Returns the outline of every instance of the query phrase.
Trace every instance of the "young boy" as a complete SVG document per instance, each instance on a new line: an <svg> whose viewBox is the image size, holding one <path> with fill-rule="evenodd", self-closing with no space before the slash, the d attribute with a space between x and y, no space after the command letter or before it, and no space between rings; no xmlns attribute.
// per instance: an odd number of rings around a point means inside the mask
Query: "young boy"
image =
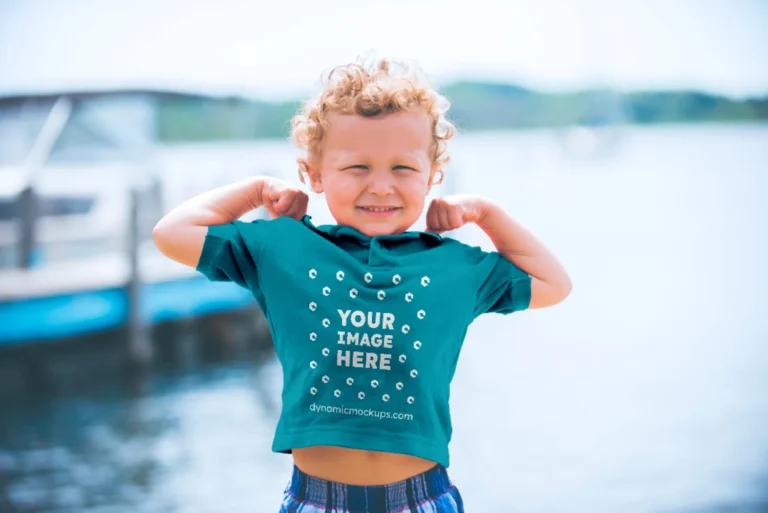
<svg viewBox="0 0 768 513"><path fill-rule="evenodd" d="M450 435L449 387L468 325L479 315L489 312L505 313L549 306L563 301L572 289L569 277L556 258L539 240L493 202L475 195L456 195L433 200L427 209L427 231L408 231L420 217L432 185L441 181L448 158L445 146L455 129L446 118L448 102L408 67L395 71L387 59L370 68L355 63L332 70L325 88L292 120L293 139L307 154L298 160L300 179L324 196L337 225L315 226L306 214L309 196L298 187L273 178L256 177L210 191L181 204L158 223L153 234L158 248L168 257L195 268L213 280L230 280L251 290L267 319L284 375L282 410L272 447L275 452L292 453L295 464L280 512L464 511L461 496L447 474ZM498 251L486 252L438 234L474 222L489 236ZM247 223L237 220L250 210L265 206L273 219Z"/></svg>

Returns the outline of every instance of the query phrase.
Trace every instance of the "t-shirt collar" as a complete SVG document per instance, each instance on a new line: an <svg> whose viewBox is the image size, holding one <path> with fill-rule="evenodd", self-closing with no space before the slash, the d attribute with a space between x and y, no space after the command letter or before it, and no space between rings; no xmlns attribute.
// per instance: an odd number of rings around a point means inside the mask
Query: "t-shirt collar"
<svg viewBox="0 0 768 513"><path fill-rule="evenodd" d="M315 232L336 238L345 236L350 237L362 242L369 242L374 239L381 241L395 241L415 239L421 239L426 241L429 246L438 246L442 241L442 237L438 234L432 232L414 231L408 231L397 234L370 236L364 234L355 228L347 225L325 225L315 226L311 221L311 215L303 215L301 222Z"/></svg>

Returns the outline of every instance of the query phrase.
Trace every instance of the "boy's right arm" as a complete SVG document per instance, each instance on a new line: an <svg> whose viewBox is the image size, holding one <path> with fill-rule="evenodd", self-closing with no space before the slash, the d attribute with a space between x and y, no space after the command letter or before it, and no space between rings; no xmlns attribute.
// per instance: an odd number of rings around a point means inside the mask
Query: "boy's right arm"
<svg viewBox="0 0 768 513"><path fill-rule="evenodd" d="M169 258L190 267L196 267L199 261L209 226L227 224L240 218L248 212L264 205L273 217L288 216L299 219L306 213L308 197L304 192L278 179L270 177L253 177L235 183L217 188L192 198L173 209L156 224L153 231L153 239L160 252Z"/></svg>

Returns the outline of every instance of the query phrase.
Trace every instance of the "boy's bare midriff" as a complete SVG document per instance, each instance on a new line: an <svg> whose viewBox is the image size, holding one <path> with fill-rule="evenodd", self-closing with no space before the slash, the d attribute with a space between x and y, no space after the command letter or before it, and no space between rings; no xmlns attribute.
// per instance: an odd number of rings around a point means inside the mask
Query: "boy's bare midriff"
<svg viewBox="0 0 768 513"><path fill-rule="evenodd" d="M323 479L347 484L368 486L394 483L422 473L434 467L436 463L432 461L408 455L382 452L351 449L333 446L315 446L306 448L296 448L292 451L295 464L302 471L308 475Z"/></svg>

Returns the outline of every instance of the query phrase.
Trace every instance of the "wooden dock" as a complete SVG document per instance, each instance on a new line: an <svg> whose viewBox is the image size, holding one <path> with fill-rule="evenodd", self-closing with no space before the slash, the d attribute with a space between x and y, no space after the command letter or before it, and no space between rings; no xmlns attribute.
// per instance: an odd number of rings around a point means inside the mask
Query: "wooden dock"
<svg viewBox="0 0 768 513"><path fill-rule="evenodd" d="M153 359L153 335L177 324L192 338L199 333L195 319L218 320L231 318L213 339L226 340L220 333L234 330L242 312L245 324L253 322L268 340L268 335L251 292L231 283L213 283L202 275L159 254L151 238L152 227L169 208L202 191L255 174L271 174L293 158L288 145L276 152L261 143L185 146L160 144L157 139L157 101L162 91L74 91L51 94L31 94L0 98L0 134L11 136L0 139L25 158L0 163L0 349L3 355L27 354L30 368L47 359L53 364L60 361L67 349L95 340L87 352L117 344L115 355L141 364ZM0 378L16 368L3 357ZM78 369L82 362L75 358L73 368Z"/></svg>
<svg viewBox="0 0 768 513"><path fill-rule="evenodd" d="M0 345L9 345L74 336L121 326L128 322L130 316L129 297L127 287L131 279L131 267L128 255L113 253L76 261L55 263L27 270L9 269L0 270ZM162 255L149 243L144 243L139 250L140 294L140 317L147 324L162 322L252 306L255 302L250 292L231 283L212 283L193 269L171 261Z"/></svg>

